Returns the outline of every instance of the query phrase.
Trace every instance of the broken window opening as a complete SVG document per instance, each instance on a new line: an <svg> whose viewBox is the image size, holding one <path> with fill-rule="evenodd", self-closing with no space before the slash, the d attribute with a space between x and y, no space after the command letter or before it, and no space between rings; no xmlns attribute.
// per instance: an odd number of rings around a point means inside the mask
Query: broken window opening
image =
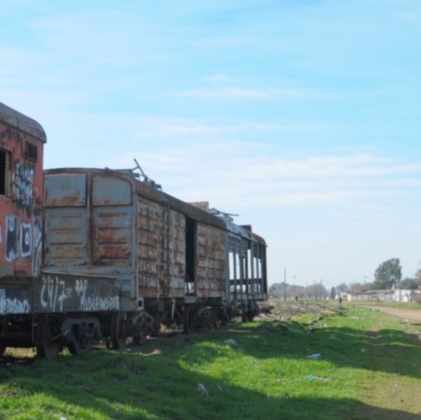
<svg viewBox="0 0 421 420"><path fill-rule="evenodd" d="M234 263L234 254L231 250L229 253L229 279L231 280L235 280Z"/></svg>
<svg viewBox="0 0 421 420"><path fill-rule="evenodd" d="M0 195L7 195L9 191L9 176L10 176L8 168L8 154L6 151L0 150Z"/></svg>
<svg viewBox="0 0 421 420"><path fill-rule="evenodd" d="M25 158L34 162L36 162L38 158L38 150L36 146L28 142L26 142L25 147Z"/></svg>

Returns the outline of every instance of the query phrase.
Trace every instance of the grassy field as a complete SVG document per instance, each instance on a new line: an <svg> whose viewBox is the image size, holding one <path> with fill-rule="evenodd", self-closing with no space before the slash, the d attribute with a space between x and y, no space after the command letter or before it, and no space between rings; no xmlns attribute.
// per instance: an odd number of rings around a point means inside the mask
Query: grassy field
<svg viewBox="0 0 421 420"><path fill-rule="evenodd" d="M314 323L312 316L304 316L288 324L277 322L261 322L232 325L227 329L200 336L163 339L149 342L146 346L120 353L97 349L78 358L62 355L56 363L37 361L28 365L0 365L0 419L144 419L394 419L421 419L421 345L416 326L410 326L374 311L361 308L349 308L343 313L328 317ZM313 360L307 356L320 354L320 359Z"/></svg>
<svg viewBox="0 0 421 420"><path fill-rule="evenodd" d="M365 305L384 307L394 308L399 309L421 309L421 303L399 303L389 302L385 303L377 302L370 303L372 302L361 302L360 304L364 306ZM357 304L359 303L354 303Z"/></svg>

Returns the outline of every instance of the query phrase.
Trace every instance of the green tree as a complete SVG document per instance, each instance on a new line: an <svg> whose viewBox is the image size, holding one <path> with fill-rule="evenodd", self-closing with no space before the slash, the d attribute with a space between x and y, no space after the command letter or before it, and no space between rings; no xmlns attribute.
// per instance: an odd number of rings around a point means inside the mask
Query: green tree
<svg viewBox="0 0 421 420"><path fill-rule="evenodd" d="M418 287L420 287L421 289L421 268L420 271L419 269L415 275L415 279L417 283Z"/></svg>
<svg viewBox="0 0 421 420"><path fill-rule="evenodd" d="M417 289L418 285L417 280L412 278L406 278L400 282L399 287L402 289L406 289L413 290Z"/></svg>
<svg viewBox="0 0 421 420"><path fill-rule="evenodd" d="M345 293L349 291L349 288L347 284L343 283L342 283L338 285L337 284L336 289L337 293Z"/></svg>
<svg viewBox="0 0 421 420"><path fill-rule="evenodd" d="M386 261L381 264L377 269L375 273L375 277L374 286L377 289L389 289L397 285L400 281L402 277L402 268L400 263L400 259L394 258Z"/></svg>

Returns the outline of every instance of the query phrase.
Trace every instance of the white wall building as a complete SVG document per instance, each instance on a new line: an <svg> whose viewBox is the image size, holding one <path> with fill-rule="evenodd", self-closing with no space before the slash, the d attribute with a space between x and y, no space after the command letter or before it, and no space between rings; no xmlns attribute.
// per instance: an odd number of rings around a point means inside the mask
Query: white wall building
<svg viewBox="0 0 421 420"><path fill-rule="evenodd" d="M405 303L409 303L414 302L417 295L421 293L421 291L417 290L401 289L386 289L384 290L370 290L365 292L353 294L349 293L344 296L343 299L349 301L356 301L379 302L388 302Z"/></svg>

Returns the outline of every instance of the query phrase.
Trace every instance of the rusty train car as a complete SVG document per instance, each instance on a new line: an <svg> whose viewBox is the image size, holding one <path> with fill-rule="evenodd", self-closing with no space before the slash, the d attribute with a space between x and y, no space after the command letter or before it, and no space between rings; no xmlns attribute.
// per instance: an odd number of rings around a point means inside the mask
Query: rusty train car
<svg viewBox="0 0 421 420"><path fill-rule="evenodd" d="M99 339L104 339L111 348L120 348L129 338L140 343L146 336L158 333L162 324L190 329L215 327L237 314L248 320L257 313L259 301L265 300L267 295L267 265L265 240L253 232L251 226L237 226L231 217L209 208L207 203L187 203L165 193L152 182L141 180L133 170L66 168L43 171L43 147L47 138L41 126L33 120L1 104L0 116L0 354L8 346L36 346L41 356L52 357L65 346L73 353L77 353Z"/></svg>

